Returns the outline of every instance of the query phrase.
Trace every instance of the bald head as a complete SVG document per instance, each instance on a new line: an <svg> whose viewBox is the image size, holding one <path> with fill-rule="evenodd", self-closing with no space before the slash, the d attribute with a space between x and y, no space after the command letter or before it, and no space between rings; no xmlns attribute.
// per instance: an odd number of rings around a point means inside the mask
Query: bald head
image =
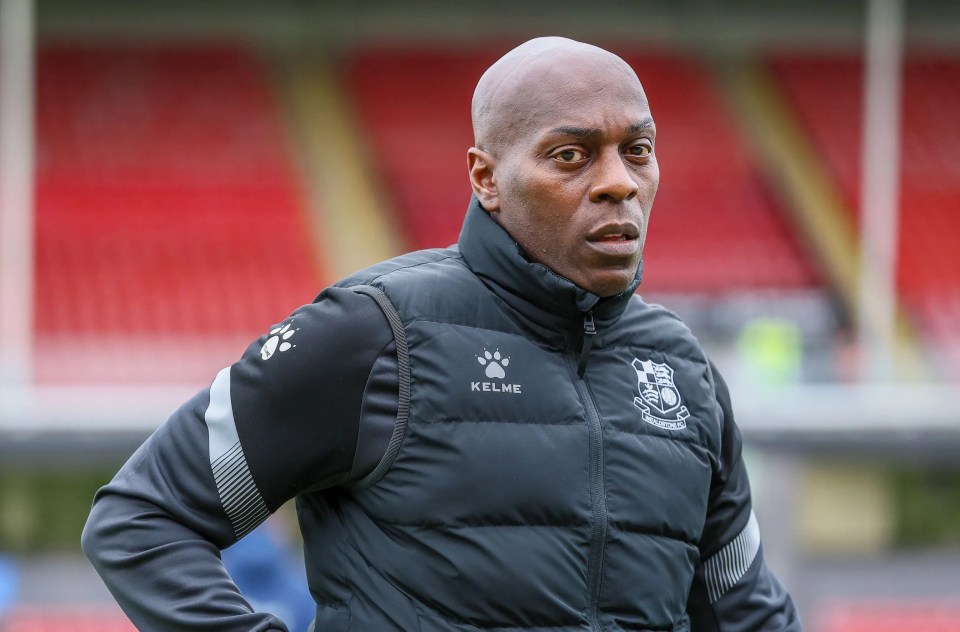
<svg viewBox="0 0 960 632"><path fill-rule="evenodd" d="M491 66L480 79L474 93L471 111L476 147L495 155L544 118L544 114L553 114L581 106L592 90L579 90L577 95L563 93L572 85L590 85L593 91L602 90L604 83L632 87L645 104L646 99L635 73L623 59L601 48L561 37L541 37L526 42L510 51Z"/></svg>
<svg viewBox="0 0 960 632"><path fill-rule="evenodd" d="M659 182L659 168L654 150L656 129L644 91L635 73L622 59L597 47L562 38L553 37L533 39L507 53L484 73L476 88L471 106L476 145L467 150L468 173L473 191L482 208L511 236L526 257L598 296L609 296L624 291L637 278L650 214Z"/></svg>

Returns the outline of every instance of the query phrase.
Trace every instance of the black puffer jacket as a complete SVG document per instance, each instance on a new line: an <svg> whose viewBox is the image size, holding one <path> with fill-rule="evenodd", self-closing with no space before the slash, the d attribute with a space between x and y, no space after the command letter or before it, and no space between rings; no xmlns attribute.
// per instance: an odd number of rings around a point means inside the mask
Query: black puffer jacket
<svg viewBox="0 0 960 632"><path fill-rule="evenodd" d="M406 389L400 407L408 412L381 467L349 494L303 497L300 510L307 521L336 514L335 535L309 544L308 559L331 559L332 554L313 555L317 548L338 550L340 561L311 568L313 586L325 600L316 626L321 630L687 630L687 597L701 558L701 543L714 481L723 478L723 419L710 366L691 332L668 311L648 305L632 293L637 282L620 296L599 299L540 265L529 263L507 234L474 202L456 249L416 253L376 266L341 283L377 297L391 318L400 349L399 366ZM748 540L721 575L742 575L757 553L758 540ZM750 512L746 505L736 518L749 533Z"/></svg>
<svg viewBox="0 0 960 632"><path fill-rule="evenodd" d="M517 245L473 200L457 248L410 254L372 267L337 284L251 346L245 355L165 424L98 495L84 538L85 549L131 618L143 629L284 630L277 618L249 613L209 546L229 546L289 498L297 496L310 587L318 603L316 632L650 630L800 630L792 602L765 566L726 388L687 328L667 310L645 304L632 290L603 300L525 258Z"/></svg>

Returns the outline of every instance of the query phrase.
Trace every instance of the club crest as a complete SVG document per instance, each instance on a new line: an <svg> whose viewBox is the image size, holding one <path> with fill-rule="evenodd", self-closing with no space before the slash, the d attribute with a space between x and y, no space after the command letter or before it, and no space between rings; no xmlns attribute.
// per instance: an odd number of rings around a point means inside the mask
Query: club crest
<svg viewBox="0 0 960 632"><path fill-rule="evenodd" d="M687 408L682 403L680 394L673 380L674 370L667 365L646 360L633 359L632 365L637 375L640 396L634 398L634 404L640 409L643 420L655 426L670 430L678 430L686 428L686 418L690 416Z"/></svg>

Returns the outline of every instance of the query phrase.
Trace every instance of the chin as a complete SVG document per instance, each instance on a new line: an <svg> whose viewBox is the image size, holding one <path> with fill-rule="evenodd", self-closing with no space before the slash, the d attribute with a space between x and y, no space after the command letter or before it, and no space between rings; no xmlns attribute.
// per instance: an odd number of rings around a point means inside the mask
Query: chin
<svg viewBox="0 0 960 632"><path fill-rule="evenodd" d="M633 280L634 275L627 275L618 275L614 278L595 279L590 285L584 285L583 287L588 290L601 297L609 297L620 293L627 289Z"/></svg>
<svg viewBox="0 0 960 632"><path fill-rule="evenodd" d="M626 259L582 261L578 269L581 273L575 282L583 288L601 297L609 297L620 293L627 289L633 282L637 274L641 261L639 257Z"/></svg>

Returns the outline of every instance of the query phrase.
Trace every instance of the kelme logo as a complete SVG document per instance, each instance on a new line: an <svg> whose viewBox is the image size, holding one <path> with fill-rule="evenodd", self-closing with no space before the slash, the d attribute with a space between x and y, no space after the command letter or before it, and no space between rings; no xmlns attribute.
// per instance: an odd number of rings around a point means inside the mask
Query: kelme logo
<svg viewBox="0 0 960 632"><path fill-rule="evenodd" d="M270 336L261 348L260 353L262 359L267 360L278 352L284 352L296 346L289 341L299 329L291 329L292 321L291 322L273 329L269 332Z"/></svg>
<svg viewBox="0 0 960 632"><path fill-rule="evenodd" d="M510 364L510 357L502 355L498 349L492 353L485 348L482 354L475 356L480 366L484 367L483 374L489 379L498 381L481 381L471 382L471 392L489 392L521 394L521 384L503 382L506 378L506 369Z"/></svg>

